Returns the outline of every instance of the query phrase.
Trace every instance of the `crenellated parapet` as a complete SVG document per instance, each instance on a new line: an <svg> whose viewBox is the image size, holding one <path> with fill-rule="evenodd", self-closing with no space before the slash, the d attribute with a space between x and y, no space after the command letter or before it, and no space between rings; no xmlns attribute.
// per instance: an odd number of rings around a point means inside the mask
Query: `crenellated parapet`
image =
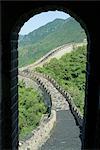
<svg viewBox="0 0 100 150"><path fill-rule="evenodd" d="M29 70L28 69L28 73L27 71L19 72L20 73L25 76L28 75L29 78L33 78L43 87L46 92L48 92L51 98L55 96L53 95L51 95L51 91L47 89L49 88L46 86L46 82L48 82L52 83L52 84L64 97L67 101L70 107L71 111L78 123L81 128L83 124L83 116L79 110L76 106L73 100L73 99L70 94L66 91L60 86L59 85L55 80L48 75L35 72L33 72ZM56 103L55 100L52 99L52 108L55 109L56 105L55 107ZM43 78L47 80L45 82L43 79Z"/></svg>
<svg viewBox="0 0 100 150"><path fill-rule="evenodd" d="M79 109L77 108L73 100L73 99L70 94L66 91L60 86L59 85L55 80L48 75L42 74L35 72L34 73L35 75L42 76L52 83L61 94L65 97L69 104L70 108L78 123L80 127L82 127L83 121L83 116Z"/></svg>

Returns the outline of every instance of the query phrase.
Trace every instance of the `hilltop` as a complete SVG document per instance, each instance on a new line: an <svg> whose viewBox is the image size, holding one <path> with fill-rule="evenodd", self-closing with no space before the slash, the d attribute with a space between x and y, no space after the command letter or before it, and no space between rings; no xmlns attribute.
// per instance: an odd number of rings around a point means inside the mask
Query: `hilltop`
<svg viewBox="0 0 100 150"><path fill-rule="evenodd" d="M40 58L48 52L53 49L61 45L72 42L82 42L86 37L84 30L82 28L78 22L74 19L70 17L71 18L69 18L65 20L61 19L57 19L39 28L28 34L23 36L24 35L19 35L19 43L18 47L19 51L19 67L25 66L34 62Z"/></svg>

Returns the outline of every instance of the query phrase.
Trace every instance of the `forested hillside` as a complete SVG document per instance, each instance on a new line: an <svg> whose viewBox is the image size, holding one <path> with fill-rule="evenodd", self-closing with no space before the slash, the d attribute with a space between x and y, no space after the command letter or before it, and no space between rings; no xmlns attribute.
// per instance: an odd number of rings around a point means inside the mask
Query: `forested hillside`
<svg viewBox="0 0 100 150"><path fill-rule="evenodd" d="M65 55L61 57L62 58L58 60L55 58L50 61L50 63L45 64L44 67L38 68L36 68L36 71L47 74L54 78L66 91L70 93L76 105L80 110L83 114L84 101L85 93L85 86L86 76L85 78L86 72L86 46L82 46L73 50L72 52Z"/></svg>
<svg viewBox="0 0 100 150"><path fill-rule="evenodd" d="M24 140L29 137L30 137L32 133L31 133L33 129L35 129L38 125L40 121L42 114L46 113L47 109L45 105L44 106L43 98L39 93L38 91L32 88L26 88L24 82L19 82L19 138L20 140Z"/></svg>
<svg viewBox="0 0 100 150"><path fill-rule="evenodd" d="M49 23L37 29L25 36L19 35L19 43L18 47L19 53L19 67L21 67L30 64L34 62L38 59L40 58L48 52L53 49L61 45L71 42L82 42L86 37L84 30L81 27L79 23L72 18L71 17L65 20L61 19L57 19L52 22Z"/></svg>

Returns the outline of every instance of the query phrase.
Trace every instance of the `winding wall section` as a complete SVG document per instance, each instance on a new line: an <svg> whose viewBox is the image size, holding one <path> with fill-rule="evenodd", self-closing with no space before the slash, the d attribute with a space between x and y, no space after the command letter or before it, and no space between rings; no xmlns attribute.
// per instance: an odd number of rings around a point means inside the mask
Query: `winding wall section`
<svg viewBox="0 0 100 150"><path fill-rule="evenodd" d="M81 149L80 132L80 130L76 124L72 114L71 113L69 108L71 108L73 113L77 120L79 124L79 126L82 126L82 121L80 118L79 112L77 112L77 110L75 106L71 101L71 99L70 95L63 90L58 85L53 79L48 76L34 72L35 73L28 71L30 70L25 70L27 71L19 72L20 75L27 77L26 76L32 79L34 79L39 82L38 83L42 85L45 91L46 90L48 92L51 97L52 103L52 110L55 110L57 117L57 123L53 133L51 136L41 148L41 149L45 150L49 149L56 150L57 146L59 150L63 149L68 146L70 148L74 148L74 146L77 150L80 149ZM59 140L60 142L61 143L57 144ZM55 146L55 147L53 146L54 144ZM62 118L62 122L61 120ZM55 144L56 142L56 146Z"/></svg>
<svg viewBox="0 0 100 150"><path fill-rule="evenodd" d="M24 71L26 69L33 69L34 68L43 66L44 64L48 62L53 58L57 58L57 59L61 58L64 54L71 52L73 49L74 51L74 48L88 44L85 42L81 43L68 43L58 47L52 50L38 60L34 63L24 67L18 69L21 71Z"/></svg>
<svg viewBox="0 0 100 150"><path fill-rule="evenodd" d="M60 87L56 81L49 76L44 74L42 74L35 72L31 72L28 70L24 70L23 72L19 71L19 74L23 76L28 76L29 78L33 78L39 82L40 83L41 83L45 90L46 89L50 95L51 97L50 88L49 90L50 84L51 82L52 84L63 96L67 101L74 116L77 121L77 122L81 128L83 124L83 116L79 110L74 103L73 99L72 98L69 93L62 89L62 87ZM58 103L53 100L52 103L52 107L55 107L53 108L57 107ZM52 93L52 94L54 98L55 93ZM56 98L57 101L59 98ZM46 85L47 83L47 87Z"/></svg>

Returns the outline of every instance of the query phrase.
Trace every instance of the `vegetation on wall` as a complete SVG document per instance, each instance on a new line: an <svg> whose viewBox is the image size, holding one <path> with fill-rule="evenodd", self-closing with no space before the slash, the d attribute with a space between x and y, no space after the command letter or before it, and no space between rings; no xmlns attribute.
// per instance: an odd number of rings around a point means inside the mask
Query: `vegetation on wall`
<svg viewBox="0 0 100 150"><path fill-rule="evenodd" d="M19 37L19 42L18 46L19 54L19 67L20 67L33 63L44 55L48 52L57 47L61 45L66 44L72 42L83 42L83 41L86 37L84 30L82 28L78 22L74 19L70 17L71 18L69 18L65 20L61 19L57 19L52 22L49 23L35 30L27 35L21 36L20 34Z"/></svg>
<svg viewBox="0 0 100 150"><path fill-rule="evenodd" d="M58 82L60 86L61 86L68 92L69 92L73 99L76 105L80 110L83 114L84 101L85 93L86 71L86 46L80 46L82 47L75 48L71 53L67 53L67 54L61 57L61 59L57 60L58 59L54 58L49 62L51 63L47 63L42 67L35 68L37 69L35 70L41 73L44 73L51 76L52 77Z"/></svg>
<svg viewBox="0 0 100 150"><path fill-rule="evenodd" d="M36 128L39 124L42 114L46 113L47 110L45 106L43 101L43 97L39 94L39 92L32 88L26 88L24 82L19 82L19 138L20 140L24 140L30 136L31 136L31 134L32 130Z"/></svg>

